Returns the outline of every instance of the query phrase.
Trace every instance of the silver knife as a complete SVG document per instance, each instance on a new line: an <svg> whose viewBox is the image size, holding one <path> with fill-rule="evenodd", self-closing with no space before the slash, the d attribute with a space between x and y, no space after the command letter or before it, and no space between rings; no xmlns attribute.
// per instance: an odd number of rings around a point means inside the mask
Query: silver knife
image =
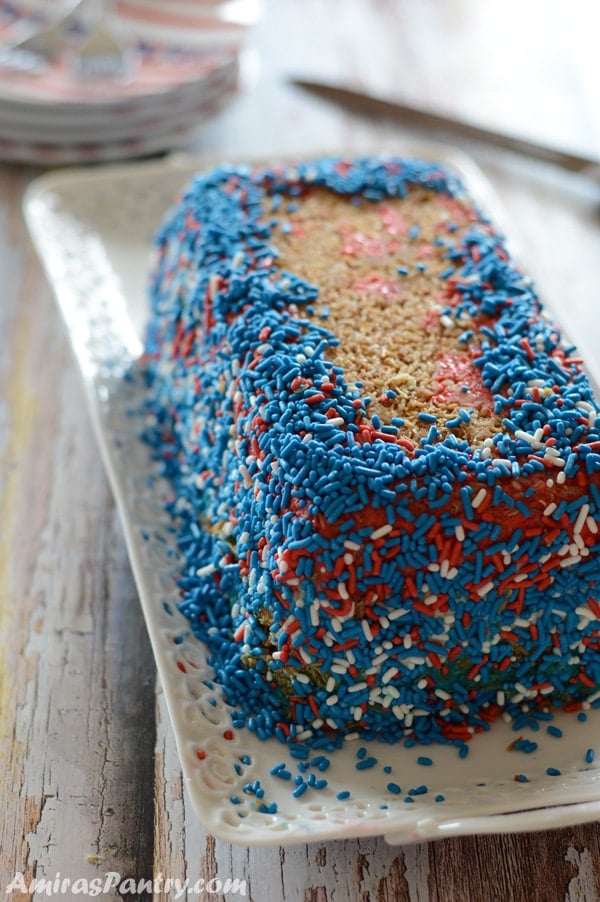
<svg viewBox="0 0 600 902"><path fill-rule="evenodd" d="M292 84L350 111L375 118L382 118L419 127L444 131L460 138L466 138L516 152L538 160L557 165L569 171L600 179L600 158L594 158L476 125L470 122L441 114L433 110L413 106L399 101L376 96L340 85L300 78L291 78Z"/></svg>

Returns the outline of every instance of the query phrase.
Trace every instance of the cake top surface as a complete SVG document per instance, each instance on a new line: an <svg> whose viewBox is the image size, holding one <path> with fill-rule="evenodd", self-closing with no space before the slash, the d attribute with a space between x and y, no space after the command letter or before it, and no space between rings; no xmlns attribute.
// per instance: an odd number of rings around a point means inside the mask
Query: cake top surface
<svg viewBox="0 0 600 902"><path fill-rule="evenodd" d="M474 206L457 178L436 164L414 160L365 159L351 161L329 159L273 169L221 168L197 179L183 196L176 223L168 222L167 231L182 229L180 250L198 269L193 281L180 272L179 303L156 301L158 313L183 335L208 316L215 349L228 331L228 349L239 359L250 353L261 358L255 378L287 385L292 371L297 374L292 391L264 401L263 418L266 425L282 416L284 407L290 436L305 418L318 426L320 444L334 454L339 445L348 454L353 443L370 444L411 473L442 466L475 467L487 483L575 463L574 455L596 467L600 436L595 424L598 407L574 349L564 345L557 329L545 319L535 289L508 254L503 239ZM249 321L261 323L258 343L248 344ZM162 270L177 263L166 258Z"/></svg>

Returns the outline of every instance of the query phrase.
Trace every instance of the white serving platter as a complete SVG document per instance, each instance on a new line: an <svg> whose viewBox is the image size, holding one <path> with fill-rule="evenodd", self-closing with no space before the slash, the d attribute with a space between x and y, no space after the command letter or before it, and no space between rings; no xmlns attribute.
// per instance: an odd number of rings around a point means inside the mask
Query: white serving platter
<svg viewBox="0 0 600 902"><path fill-rule="evenodd" d="M311 789L298 798L291 795L299 765L287 747L275 739L263 742L246 729L233 729L219 687L207 685L212 675L205 646L194 638L178 608L174 580L178 572L171 522L162 507L170 489L158 481L146 447L138 438L144 423L139 413L142 389L137 381L122 378L140 355L147 312L146 292L153 234L176 194L193 173L208 166L207 161L178 158L166 161L57 172L38 179L27 192L24 209L29 228L55 293L79 363L104 460L121 515L131 561L177 743L186 784L198 815L212 835L251 846L382 835L393 845L459 835L540 830L600 819L600 709L590 710L584 723L573 714L558 714L551 724L564 730L562 738L526 729L521 734L539 744L533 754L508 750L518 735L502 721L471 741L469 755L463 760L451 746L405 746L355 742L329 755L330 767L324 772L311 768L317 778L329 781L326 789ZM498 218L492 190L470 160L445 147L396 148L397 154L434 158L457 171L481 206ZM368 770L356 770L358 747L365 745L378 764ZM270 774L271 767L285 761L293 779L288 783ZM570 337L585 336L586 323L569 320ZM257 779L265 793L261 800L243 790ZM391 781L403 787L399 795L386 788ZM276 814L258 810L276 802ZM595 749L596 761L586 760L587 749ZM432 759L431 767L418 762L421 755ZM336 793L347 790L351 796L340 801ZM409 793L425 785L428 792Z"/></svg>

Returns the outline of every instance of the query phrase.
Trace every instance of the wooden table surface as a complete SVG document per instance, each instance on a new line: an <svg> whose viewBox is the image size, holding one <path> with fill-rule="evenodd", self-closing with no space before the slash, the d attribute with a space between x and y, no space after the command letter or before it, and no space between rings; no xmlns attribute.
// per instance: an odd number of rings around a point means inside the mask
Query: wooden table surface
<svg viewBox="0 0 600 902"><path fill-rule="evenodd" d="M190 811L116 511L93 436L76 365L49 288L30 245L20 211L23 190L37 172L0 163L0 504L0 895L19 871L25 878L100 878L110 871L137 880L164 877L207 881L203 892L186 894L189 899L245 898L216 891L228 878L245 881L246 898L262 902L371 902L591 900L600 899L600 826L595 823L551 832L452 839L397 849L376 838L266 849L236 847L208 836ZM251 42L261 57L253 85L222 115L196 135L192 150L218 157L308 153L330 148L349 151L421 137L401 127L363 122L302 94L285 83L289 74L346 78L353 83L461 114L488 125L600 155L599 65L597 60L598 8L594 0L483 3L478 0L270 0ZM530 264L565 310L598 308L600 276L600 186L490 149L466 147L479 161L518 227ZM584 351L599 364L597 344L589 338ZM131 883L121 885L123 898L149 898L130 893ZM28 898L16 890L6 898ZM154 898L176 898L158 890Z"/></svg>

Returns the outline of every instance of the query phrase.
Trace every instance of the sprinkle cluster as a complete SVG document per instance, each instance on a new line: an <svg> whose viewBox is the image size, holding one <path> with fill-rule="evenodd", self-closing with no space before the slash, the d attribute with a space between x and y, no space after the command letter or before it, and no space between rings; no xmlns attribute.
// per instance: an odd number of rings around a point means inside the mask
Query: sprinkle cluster
<svg viewBox="0 0 600 902"><path fill-rule="evenodd" d="M368 414L368 402L327 357L337 338L303 312L318 296L319 288L278 267L273 215L281 205L300 204L307 191L331 190L363 204L407 196L414 185L444 197L465 197L461 184L440 166L416 160L364 158L351 161L332 159L274 170L220 168L192 182L158 236L159 255L152 287L153 318L147 344L152 420L147 436L175 489L171 506L187 568L180 578L181 607L197 636L208 643L216 675L233 709L233 723L298 746L328 750L351 738L463 744L504 713L518 729L544 718L552 706L578 710L600 703L600 544L600 435L597 406L579 360L544 316L533 286L514 266L501 238L479 213L461 242L438 246L447 263L438 280L446 302L438 317L471 323L458 340L487 389L504 428L474 448L452 432L441 433L435 414L422 410L428 434L418 443L406 438L399 420L386 424ZM459 408L457 420L470 417L468 408Z"/></svg>

